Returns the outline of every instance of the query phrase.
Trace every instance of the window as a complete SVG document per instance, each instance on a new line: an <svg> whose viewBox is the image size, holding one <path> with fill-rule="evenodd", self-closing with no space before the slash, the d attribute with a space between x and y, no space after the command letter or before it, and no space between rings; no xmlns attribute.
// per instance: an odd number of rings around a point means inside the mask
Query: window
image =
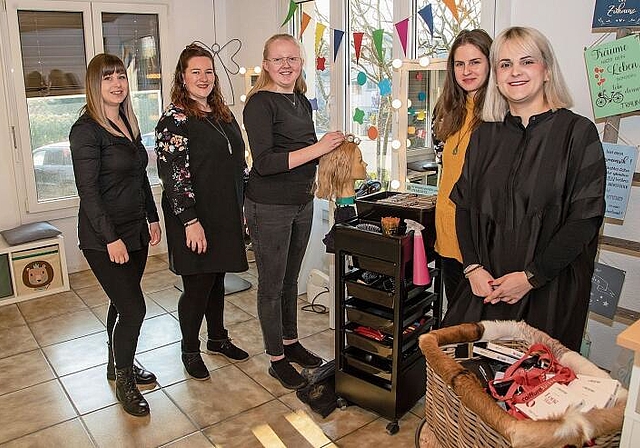
<svg viewBox="0 0 640 448"><path fill-rule="evenodd" d="M10 28L10 49L13 59L22 62L14 74L15 100L19 118L16 135L22 154L29 212L57 209L76 204L76 192L68 140L70 129L85 102L84 81L87 63L96 53L107 52L120 56L127 70L131 98L139 121L144 144L149 156L148 174L151 184L158 184L153 134L153 130L162 110L162 98L161 29L166 29L166 6L71 1L65 2L17 0L9 0L7 6Z"/></svg>
<svg viewBox="0 0 640 448"><path fill-rule="evenodd" d="M394 9L393 0L350 0L348 4L348 35L352 37L348 42L349 104L347 110L346 122L350 124L350 131L361 138L360 146L364 159L368 165L369 175L382 181L385 187L390 179L392 114L391 102L393 43L394 24L392 19ZM357 42L354 33L361 33L362 39L358 57L356 48Z"/></svg>
<svg viewBox="0 0 640 448"><path fill-rule="evenodd" d="M431 3L434 22L433 38L430 32L424 21L418 19L416 28L417 36L417 52L416 56L446 57L457 34L464 29L473 29L481 27L481 12L482 0L463 0L456 2L460 21L456 20L451 12L447 7L444 2L433 2L429 0L417 0L417 12Z"/></svg>
<svg viewBox="0 0 640 448"><path fill-rule="evenodd" d="M334 126L357 135L362 139L360 146L371 177L380 179L386 188L391 178L396 156L391 148L394 129L396 125L395 112L391 106L394 78L391 62L394 58L404 58L394 25L409 16L409 39L406 59L416 58L426 55L433 57L446 57L452 41L460 30L480 27L481 8L485 2L486 9L493 12L495 8L495 0L457 0L460 22L456 21L443 3L424 0L317 0L313 2L297 2L300 7L292 33L299 37L304 13L311 18L301 38L308 57L305 71L309 88L308 97L317 99L316 126L319 135ZM417 12L431 3L434 20L434 38ZM344 32L337 61L334 62L333 40L335 27ZM318 22L326 27L319 42L315 46L315 33ZM317 70L316 57L324 58L326 67L333 69L330 76L329 70ZM358 35L362 36L361 45L357 45L360 57L356 57L356 39ZM379 35L380 50L375 46ZM346 91L341 87L346 83Z"/></svg>
<svg viewBox="0 0 640 448"><path fill-rule="evenodd" d="M314 117L316 132L320 137L330 129L330 122L329 109L331 93L331 86L330 71L334 64L329 36L331 31L329 27L330 15L330 0L317 0L307 3L301 3L301 10L294 27L293 35L301 36L303 14L307 15L310 19L308 24L302 35L301 43L306 57L304 69L308 90L306 95L309 99L314 100L317 107ZM318 23L326 27L320 37L316 46L316 31Z"/></svg>

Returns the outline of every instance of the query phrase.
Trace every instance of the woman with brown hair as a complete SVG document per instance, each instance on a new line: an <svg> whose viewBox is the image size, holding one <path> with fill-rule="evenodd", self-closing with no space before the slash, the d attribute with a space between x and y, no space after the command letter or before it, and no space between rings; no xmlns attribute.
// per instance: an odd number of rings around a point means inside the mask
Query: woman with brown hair
<svg viewBox="0 0 640 448"><path fill-rule="evenodd" d="M181 53L175 70L171 95L172 102L165 111L156 128L156 147L159 175L163 186L162 207L164 213L171 271L182 276L184 290L178 302L179 321L182 334L182 361L187 372L197 380L207 380L210 376L200 353L199 330L204 316L207 326L208 338L206 346L209 353L222 355L233 361L247 360L248 354L233 344L224 325L224 280L226 272L241 272L248 269L243 234L242 195L245 148L238 123L224 102L215 70L213 53L202 45L194 43L186 47Z"/></svg>
<svg viewBox="0 0 640 448"><path fill-rule="evenodd" d="M489 53L492 40L483 29L462 30L454 40L447 62L447 73L443 89L435 108L434 130L435 138L441 141L442 172L436 206L436 241L435 248L442 260L443 280L449 307L455 297L455 292L463 278L462 260L455 228L455 205L449 198L452 188L460 176L471 134L480 123L489 73Z"/></svg>
<svg viewBox="0 0 640 448"><path fill-rule="evenodd" d="M148 156L141 139L138 123L131 104L126 68L118 57L108 54L99 54L90 61L86 74L86 102L81 116L72 127L69 138L76 184L80 201L78 220L79 245L93 272L110 300L106 323L108 339L109 359L107 366L107 379L116 380L116 396L128 414L141 416L149 414L148 404L135 385L156 382L156 376L134 365L134 355L146 308L140 283L146 263L149 244L154 245L160 243L161 233L159 219L146 172Z"/></svg>

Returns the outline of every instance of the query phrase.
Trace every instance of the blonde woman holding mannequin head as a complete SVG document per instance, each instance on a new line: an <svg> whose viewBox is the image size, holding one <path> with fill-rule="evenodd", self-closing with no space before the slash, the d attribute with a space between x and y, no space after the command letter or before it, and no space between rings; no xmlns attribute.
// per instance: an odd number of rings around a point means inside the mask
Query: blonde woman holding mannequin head
<svg viewBox="0 0 640 448"><path fill-rule="evenodd" d="M276 34L266 41L263 52L262 70L253 89L249 92L243 115L253 160L246 191L245 214L256 259L258 274L258 311L266 352L270 357L269 374L279 380L285 388L298 389L305 386L306 381L290 363L293 362L303 367L318 367L323 361L304 348L298 340L297 311L297 280L311 230L313 211L313 189L318 158L338 147L344 140L344 135L338 131L326 133L318 142L314 127L311 104L305 96L306 88L303 72L304 61L299 42L292 35Z"/></svg>

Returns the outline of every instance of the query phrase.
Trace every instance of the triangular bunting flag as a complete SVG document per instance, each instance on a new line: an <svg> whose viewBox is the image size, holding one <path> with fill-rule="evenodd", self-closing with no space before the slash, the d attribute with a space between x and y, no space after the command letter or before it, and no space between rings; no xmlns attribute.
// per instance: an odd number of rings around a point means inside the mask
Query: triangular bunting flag
<svg viewBox="0 0 640 448"><path fill-rule="evenodd" d="M455 0L443 0L443 2L452 13L454 17L458 22L460 21L456 4L455 5Z"/></svg>
<svg viewBox="0 0 640 448"><path fill-rule="evenodd" d="M433 16L431 3L426 6L417 12L423 20L429 29L432 39L433 37L434 30L433 21Z"/></svg>
<svg viewBox="0 0 640 448"><path fill-rule="evenodd" d="M281 25L281 27L285 25L293 16L298 7L297 3L292 0L290 0L289 6L289 10L287 16L284 21Z"/></svg>
<svg viewBox="0 0 640 448"><path fill-rule="evenodd" d="M407 46L408 26L409 18L407 18L395 24L395 26L405 57L407 53Z"/></svg>
<svg viewBox="0 0 640 448"><path fill-rule="evenodd" d="M335 63L336 59L344 34L344 31L340 30L334 29L334 55L333 59Z"/></svg>
<svg viewBox="0 0 640 448"><path fill-rule="evenodd" d="M356 65L357 63L358 65L361 52L362 41L363 39L364 33L362 32L354 32L353 35L354 44L356 59Z"/></svg>
<svg viewBox="0 0 640 448"><path fill-rule="evenodd" d="M317 23L316 25L315 38L315 50L316 54L319 52L321 39L326 28L326 25L325 25L321 23Z"/></svg>
<svg viewBox="0 0 640 448"><path fill-rule="evenodd" d="M383 29L378 29L373 31L372 36L377 53L380 60L381 62L384 58L384 55L382 43L384 31Z"/></svg>
<svg viewBox="0 0 640 448"><path fill-rule="evenodd" d="M304 12L302 17L301 24L300 34L299 38L301 39L303 34L307 27L311 19L311 16Z"/></svg>

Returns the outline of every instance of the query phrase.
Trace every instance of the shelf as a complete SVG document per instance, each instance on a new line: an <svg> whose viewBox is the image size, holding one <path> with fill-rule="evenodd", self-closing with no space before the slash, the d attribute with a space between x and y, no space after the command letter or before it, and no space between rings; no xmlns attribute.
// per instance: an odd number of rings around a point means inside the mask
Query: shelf
<svg viewBox="0 0 640 448"><path fill-rule="evenodd" d="M56 237L38 240L14 246L8 245L0 234L0 272L5 275L0 275L1 287L3 297L0 297L0 305L5 305L43 296L70 290L64 246L64 239L62 235Z"/></svg>
<svg viewBox="0 0 640 448"><path fill-rule="evenodd" d="M357 219L351 222L336 226L335 237L336 261L336 323L336 395L395 421L411 408L424 393L426 366L418 345L418 336L439 325L441 314L439 259L435 259L436 269L430 269L432 283L425 286L412 285L414 232L390 236L354 227L365 220ZM367 213L369 218L379 212L374 205ZM403 216L396 212L384 216Z"/></svg>

